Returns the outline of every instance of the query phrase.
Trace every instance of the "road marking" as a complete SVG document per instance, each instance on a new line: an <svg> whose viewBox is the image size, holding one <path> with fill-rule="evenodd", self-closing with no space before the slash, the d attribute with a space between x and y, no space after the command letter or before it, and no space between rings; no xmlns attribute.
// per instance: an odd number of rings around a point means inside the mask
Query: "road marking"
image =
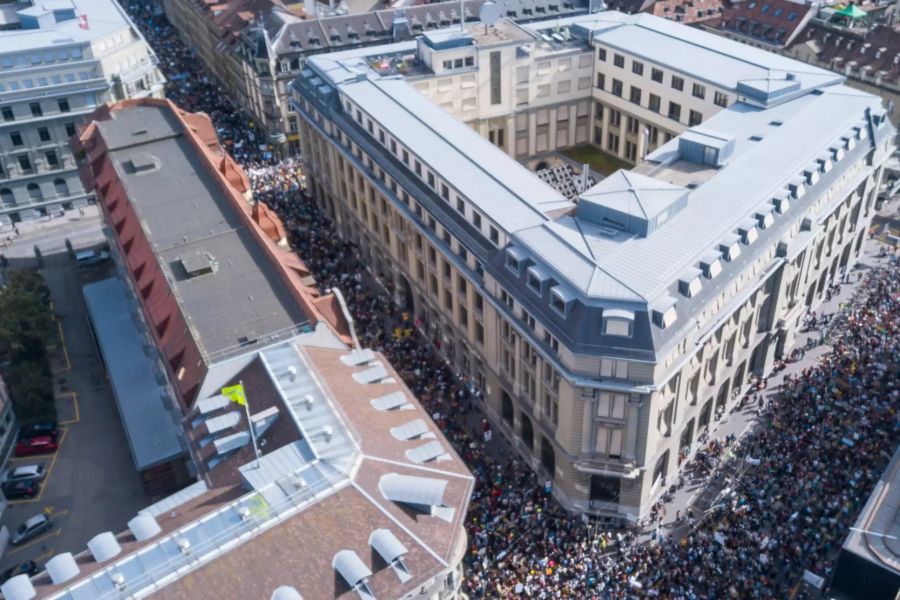
<svg viewBox="0 0 900 600"><path fill-rule="evenodd" d="M46 488L45 483L49 480L58 457L68 432L68 428L63 427L57 450L54 454L46 470L46 474L42 483L40 491L38 495L31 499L26 499L9 501L9 504L30 504L40 501ZM34 459L34 457L20 457L18 460Z"/></svg>
<svg viewBox="0 0 900 600"><path fill-rule="evenodd" d="M7 551L6 555L8 556L13 555L37 544L42 543L50 539L50 538L59 536L62 532L61 528L57 527L55 530L40 537L26 544L19 546L15 546L10 550Z"/></svg>
<svg viewBox="0 0 900 600"><path fill-rule="evenodd" d="M71 397L73 403L75 414L75 418L73 419L64 420L59 422L60 425L69 425L77 423L80 421L80 413L78 401L76 392L67 392L56 397L56 399L62 399L66 397Z"/></svg>
<svg viewBox="0 0 900 600"><path fill-rule="evenodd" d="M61 345L63 352L66 364L65 368L54 371L53 370L53 374L59 374L71 370L71 365L69 357L62 327L61 322L57 319L56 321L58 329Z"/></svg>

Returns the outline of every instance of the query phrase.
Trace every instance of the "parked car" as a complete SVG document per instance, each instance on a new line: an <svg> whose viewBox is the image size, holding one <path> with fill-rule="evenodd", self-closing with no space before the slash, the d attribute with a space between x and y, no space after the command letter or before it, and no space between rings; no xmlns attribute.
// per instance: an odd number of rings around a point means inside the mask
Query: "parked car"
<svg viewBox="0 0 900 600"><path fill-rule="evenodd" d="M53 523L45 515L41 514L32 517L18 526L15 531L11 536L10 541L11 545L19 545L28 541L52 529Z"/></svg>
<svg viewBox="0 0 900 600"><path fill-rule="evenodd" d="M38 494L40 490L38 481L7 481L0 484L0 488L6 498L11 499L31 498Z"/></svg>
<svg viewBox="0 0 900 600"><path fill-rule="evenodd" d="M58 444L55 438L48 436L39 436L20 440L15 447L15 456L20 457L41 454L45 454L55 452L58 448Z"/></svg>
<svg viewBox="0 0 900 600"><path fill-rule="evenodd" d="M75 254L75 261L78 266L87 266L99 264L104 262L110 258L109 252L105 250L97 250L93 249L91 250L86 250L80 251Z"/></svg>
<svg viewBox="0 0 900 600"><path fill-rule="evenodd" d="M22 574L32 577L38 573L38 567L34 561L27 561L9 568L0 575L0 584L15 576Z"/></svg>
<svg viewBox="0 0 900 600"><path fill-rule="evenodd" d="M2 482L27 481L37 482L43 480L46 474L44 467L38 464L30 464L17 467L6 472L3 478Z"/></svg>
<svg viewBox="0 0 900 600"><path fill-rule="evenodd" d="M20 429L19 435L19 439L23 439L40 436L50 436L55 439L58 435L58 424L54 421L46 421L25 426Z"/></svg>

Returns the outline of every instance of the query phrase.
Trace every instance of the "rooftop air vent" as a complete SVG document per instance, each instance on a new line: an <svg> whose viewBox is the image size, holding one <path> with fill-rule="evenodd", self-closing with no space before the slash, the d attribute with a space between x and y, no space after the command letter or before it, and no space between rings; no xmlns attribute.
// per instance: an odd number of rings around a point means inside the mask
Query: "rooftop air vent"
<svg viewBox="0 0 900 600"><path fill-rule="evenodd" d="M161 529L156 520L153 516L142 512L130 520L127 525L137 541L146 541L160 533Z"/></svg>
<svg viewBox="0 0 900 600"><path fill-rule="evenodd" d="M0 593L1 591L5 600L30 600L36 597L36 592L27 574L21 574L15 576L8 580L0 586Z"/></svg>
<svg viewBox="0 0 900 600"><path fill-rule="evenodd" d="M143 155L134 157L122 163L127 174L131 175L135 174L148 172L154 170L158 167L158 161L153 157L149 155Z"/></svg>
<svg viewBox="0 0 900 600"><path fill-rule="evenodd" d="M71 552L66 552L53 557L47 561L45 567L53 583L57 585L72 579L81 572Z"/></svg>
<svg viewBox="0 0 900 600"><path fill-rule="evenodd" d="M212 256L212 255L206 252L198 251L184 257L179 258L179 263L184 270L188 278L194 278L206 274L210 274L217 270L218 264Z"/></svg>
<svg viewBox="0 0 900 600"><path fill-rule="evenodd" d="M87 544L90 551L95 561L99 563L110 559L121 553L121 547L115 537L111 532L103 532L93 537Z"/></svg>

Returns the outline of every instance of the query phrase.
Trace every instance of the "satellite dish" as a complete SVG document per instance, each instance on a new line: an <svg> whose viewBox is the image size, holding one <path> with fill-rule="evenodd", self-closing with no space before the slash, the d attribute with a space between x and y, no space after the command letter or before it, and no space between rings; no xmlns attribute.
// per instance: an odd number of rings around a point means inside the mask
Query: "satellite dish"
<svg viewBox="0 0 900 600"><path fill-rule="evenodd" d="M481 6L479 13L479 20L487 27L493 27L500 17L500 12L497 6L494 2L488 1Z"/></svg>

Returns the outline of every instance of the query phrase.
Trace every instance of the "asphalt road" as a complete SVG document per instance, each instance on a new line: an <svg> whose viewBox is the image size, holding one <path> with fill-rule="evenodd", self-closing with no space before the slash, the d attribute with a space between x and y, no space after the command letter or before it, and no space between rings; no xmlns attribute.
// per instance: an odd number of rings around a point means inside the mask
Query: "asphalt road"
<svg viewBox="0 0 900 600"><path fill-rule="evenodd" d="M78 553L86 548L86 542L102 531L121 531L138 510L150 504L134 466L112 393L91 332L81 291L83 284L112 275L113 263L91 267L77 267L65 251L65 238L72 239L76 250L103 242L99 219L93 218L59 220L33 232L23 233L11 248L4 249L12 269L34 261L33 246L37 242L44 257L43 274L50 288L58 325L58 342L50 345L60 421L60 449L55 455L25 458L12 458L6 468L24 464L42 463L48 471L41 493L32 500L12 500L1 520L11 531L27 518L42 512L49 515L56 525L52 531L22 546L10 546L0 561L0 572L26 560L36 560L40 568L53 555L67 551Z"/></svg>

